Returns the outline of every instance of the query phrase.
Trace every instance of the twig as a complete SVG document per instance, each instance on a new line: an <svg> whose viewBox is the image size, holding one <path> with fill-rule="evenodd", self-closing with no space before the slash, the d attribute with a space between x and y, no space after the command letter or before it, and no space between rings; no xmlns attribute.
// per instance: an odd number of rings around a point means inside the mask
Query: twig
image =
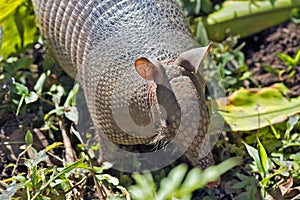
<svg viewBox="0 0 300 200"><path fill-rule="evenodd" d="M65 153L66 151L65 155L66 161L67 163L71 163L75 162L74 153L73 153L74 151L72 147L71 142L66 130L64 123L64 119L62 116L59 121L59 126L62 133L63 141L65 148Z"/></svg>
<svg viewBox="0 0 300 200"><path fill-rule="evenodd" d="M64 191L65 195L70 192L75 188L80 185L87 180L87 177L84 177L81 181L77 183L68 190L65 192Z"/></svg>
<svg viewBox="0 0 300 200"><path fill-rule="evenodd" d="M16 159L16 164L15 164L13 169L12 174L15 174L16 170L17 167L21 158L24 154L28 152L28 151L31 147L31 145L26 146L26 149L19 154L17 160Z"/></svg>

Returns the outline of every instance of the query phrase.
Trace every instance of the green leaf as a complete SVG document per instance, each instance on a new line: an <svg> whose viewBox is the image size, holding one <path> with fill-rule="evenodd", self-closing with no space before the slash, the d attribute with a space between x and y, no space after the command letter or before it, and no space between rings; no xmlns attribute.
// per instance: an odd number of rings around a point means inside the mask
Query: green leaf
<svg viewBox="0 0 300 200"><path fill-rule="evenodd" d="M274 173L272 174L271 174L265 178L263 178L261 182L264 187L267 186L268 182L269 184L270 179L277 175L278 175L287 169L283 168L278 170Z"/></svg>
<svg viewBox="0 0 300 200"><path fill-rule="evenodd" d="M182 164L173 169L166 178L162 179L162 180L160 184L160 188L158 192L156 200L163 200L171 198L176 190L178 189L180 185L183 180L188 168L187 167L186 165Z"/></svg>
<svg viewBox="0 0 300 200"><path fill-rule="evenodd" d="M257 138L258 148L258 152L261 164L264 174L263 178L265 178L267 175L269 169L267 168L269 168L268 165L268 159L267 161L268 157L266 151L264 147L261 143L258 137Z"/></svg>
<svg viewBox="0 0 300 200"><path fill-rule="evenodd" d="M268 1L257 1L253 4L254 1L241 1L227 0L222 4L222 8L212 13L206 17L203 21L207 31L210 40L215 41L221 41L230 35L239 35L243 37L249 36L265 29L281 23L290 19L290 13L291 9L300 7L300 1L296 0L276 0L273 5Z"/></svg>
<svg viewBox="0 0 300 200"><path fill-rule="evenodd" d="M46 149L46 153L47 152L57 147L63 146L63 143L61 142L56 142L46 147L45 151Z"/></svg>
<svg viewBox="0 0 300 200"><path fill-rule="evenodd" d="M23 47L24 45L24 27L22 23L22 18L19 7L18 7L15 12L14 14L14 18L15 24L17 28L18 34L19 32L20 42L21 40L20 46Z"/></svg>
<svg viewBox="0 0 300 200"><path fill-rule="evenodd" d="M65 111L65 115L68 119L72 121L77 125L79 118L79 113L77 109L77 107L73 106L69 108L68 107L68 111Z"/></svg>
<svg viewBox="0 0 300 200"><path fill-rule="evenodd" d="M296 55L294 61L295 59L296 66L300 61L300 49L299 49Z"/></svg>
<svg viewBox="0 0 300 200"><path fill-rule="evenodd" d="M22 188L24 185L24 183L16 183L18 184L13 184L8 187L5 191L4 190L0 196L0 199L6 200L7 198L7 200L12 198L14 196L18 189Z"/></svg>
<svg viewBox="0 0 300 200"><path fill-rule="evenodd" d="M299 119L299 115L291 115L293 116L289 116L288 125L289 131L292 131L295 125L298 123Z"/></svg>
<svg viewBox="0 0 300 200"><path fill-rule="evenodd" d="M295 8L291 10L291 19L294 23L299 24L300 22L300 9L299 8Z"/></svg>
<svg viewBox="0 0 300 200"><path fill-rule="evenodd" d="M206 13L208 13L212 12L213 8L212 2L209 0L201 0L201 6L202 10Z"/></svg>
<svg viewBox="0 0 300 200"><path fill-rule="evenodd" d="M39 78L34 86L34 90L39 94L41 94L43 87L44 84L46 80L46 73L43 73Z"/></svg>
<svg viewBox="0 0 300 200"><path fill-rule="evenodd" d="M27 145L32 145L33 143L33 136L31 131L29 130L28 130L25 136L25 140Z"/></svg>
<svg viewBox="0 0 300 200"><path fill-rule="evenodd" d="M62 96L64 95L65 91L63 87L59 85L52 85L50 89L51 94L49 95L52 95L52 99L53 103L59 105L61 101ZM53 94L52 93L52 92L57 92Z"/></svg>
<svg viewBox="0 0 300 200"><path fill-rule="evenodd" d="M197 190L198 189L203 188L205 185L205 178L203 181L202 170L199 168L193 168L187 175L187 176L182 185L178 193L181 197L184 196L186 197L191 195L193 191Z"/></svg>
<svg viewBox="0 0 300 200"><path fill-rule="evenodd" d="M195 0L194 13L199 14L201 9L201 0Z"/></svg>
<svg viewBox="0 0 300 200"><path fill-rule="evenodd" d="M65 110L66 109L62 106L60 106L52 110L48 113L48 117L49 116L53 114L59 115L59 116L64 114Z"/></svg>
<svg viewBox="0 0 300 200"><path fill-rule="evenodd" d="M29 91L27 87L25 85L15 82L15 87L16 85L17 93L20 95L24 95L22 94L26 95L30 92Z"/></svg>
<svg viewBox="0 0 300 200"><path fill-rule="evenodd" d="M152 177L151 173L146 173L142 175L138 173L133 173L132 177L133 177L136 183L136 185L134 185L130 186L129 191L133 199L138 200L151 200L155 199L156 194L155 191L155 184Z"/></svg>
<svg viewBox="0 0 300 200"><path fill-rule="evenodd" d="M25 98L25 103L27 104L35 102L38 100L38 96L35 92L31 91Z"/></svg>
<svg viewBox="0 0 300 200"><path fill-rule="evenodd" d="M18 7L25 1L23 0L6 0L4 1L0 1L0 10L2 11L0 17L0 22L4 21L9 15L12 15L17 8Z"/></svg>
<svg viewBox="0 0 300 200"><path fill-rule="evenodd" d="M16 114L18 116L19 113L24 100L26 95L24 94L23 94L18 104L18 106Z"/></svg>
<svg viewBox="0 0 300 200"><path fill-rule="evenodd" d="M94 166L94 168L93 166L95 173L100 174L104 173L102 172L109 169L114 165L108 162L103 162L101 166L100 167Z"/></svg>
<svg viewBox="0 0 300 200"><path fill-rule="evenodd" d="M273 124L270 124L272 123L268 120L267 120L269 123L269 127L270 125L271 130L274 135L276 139L280 139L281 134L280 136L280 134L276 129Z"/></svg>
<svg viewBox="0 0 300 200"><path fill-rule="evenodd" d="M97 179L100 181L106 180L108 182L114 185L115 186L119 185L119 181L118 178L112 176L108 174L102 174L100 175L96 175Z"/></svg>
<svg viewBox="0 0 300 200"><path fill-rule="evenodd" d="M244 142L243 142L246 148L248 153L252 158L255 162L256 167L257 167L258 171L261 175L263 178L265 173L264 171L261 163L260 157L258 151L259 150L257 150L251 146L247 144Z"/></svg>
<svg viewBox="0 0 300 200"><path fill-rule="evenodd" d="M209 43L208 37L204 26L202 21L200 19L199 22L197 24L196 32L196 36L200 45L203 46L207 46Z"/></svg>
<svg viewBox="0 0 300 200"><path fill-rule="evenodd" d="M274 75L278 76L280 72L280 70L278 69L276 69L268 65L263 65L261 66L265 69L264 70Z"/></svg>
<svg viewBox="0 0 300 200"><path fill-rule="evenodd" d="M65 107L76 106L76 96L78 92L79 88L79 84L77 82L73 87L73 88L69 93L67 98L64 104Z"/></svg>
<svg viewBox="0 0 300 200"><path fill-rule="evenodd" d="M187 175L178 192L177 192L175 197L182 199L188 199L188 197L192 195L192 192L204 187L207 183L215 181L224 173L232 168L241 164L241 158L235 157L227 160L223 162L216 166L213 166L209 167L203 171L201 169L197 168L192 169Z"/></svg>
<svg viewBox="0 0 300 200"><path fill-rule="evenodd" d="M32 166L35 167L40 163L47 160L48 158L48 156L46 154L46 150L44 149L36 153L35 152L35 157L36 158L32 159L31 158Z"/></svg>
<svg viewBox="0 0 300 200"><path fill-rule="evenodd" d="M5 66L5 71L6 71L11 74L15 74L18 71L22 69L29 69L34 61L33 59L28 56L22 56L22 57L18 59L10 58L7 60L6 61L10 63L12 63L6 67Z"/></svg>
<svg viewBox="0 0 300 200"><path fill-rule="evenodd" d="M283 84L276 84L272 86L259 89L241 89L236 91L230 96L223 99L218 99L217 102L220 114L224 119L229 126L229 130L234 131L246 131L253 130L269 126L269 123L274 124L279 123L286 120L289 116L294 115L300 113L300 96L295 98L288 99L284 97L282 93L287 91L283 88Z"/></svg>
<svg viewBox="0 0 300 200"><path fill-rule="evenodd" d="M215 166L212 166L208 168L203 171L203 178L205 178L205 184L209 183L210 182L216 181L219 177L227 171L236 166L241 165L242 162L241 158L237 157L233 157L233 158L228 159L219 164Z"/></svg>
<svg viewBox="0 0 300 200"><path fill-rule="evenodd" d="M33 44L37 39L36 35L37 31L37 27L35 23L34 16L32 11L32 7L25 5L28 1L22 0L7 0L5 1L0 1L0 8L1 12L0 21L0 26L4 27L4 37L2 49L6 51L2 51L2 55L5 60L10 55L21 49L29 44Z"/></svg>
<svg viewBox="0 0 300 200"><path fill-rule="evenodd" d="M276 53L276 54L287 66L291 66L289 65L294 66L298 64L296 63L295 63L294 59L290 56L284 53Z"/></svg>
<svg viewBox="0 0 300 200"><path fill-rule="evenodd" d="M3 26L0 26L0 60L1 62L3 58L1 55L2 55L2 51L3 37L4 31Z"/></svg>

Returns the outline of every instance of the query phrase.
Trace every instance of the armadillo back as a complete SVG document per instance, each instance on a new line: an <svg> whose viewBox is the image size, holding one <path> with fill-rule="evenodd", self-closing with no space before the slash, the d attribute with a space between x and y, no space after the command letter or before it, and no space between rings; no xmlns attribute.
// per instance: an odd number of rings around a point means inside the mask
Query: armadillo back
<svg viewBox="0 0 300 200"><path fill-rule="evenodd" d="M145 80L138 76L134 68L134 60L141 56L145 56L159 60L167 60L176 58L179 53L197 46L196 42L191 38L186 20L178 4L175 0L95 0L62 0L34 0L35 7L41 30L56 58L65 70L70 74L76 72L85 92L90 112L95 125L99 125L116 143L131 144L143 143L150 140L128 135L118 128L117 123L112 118L114 107L127 107L128 103L137 105L141 115L148 115L147 91L145 91Z"/></svg>

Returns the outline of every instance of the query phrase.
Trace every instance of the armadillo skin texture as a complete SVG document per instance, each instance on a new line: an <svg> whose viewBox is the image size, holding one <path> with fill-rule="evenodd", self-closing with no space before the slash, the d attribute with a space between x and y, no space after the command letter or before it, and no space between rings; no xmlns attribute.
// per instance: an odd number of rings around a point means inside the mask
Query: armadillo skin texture
<svg viewBox="0 0 300 200"><path fill-rule="evenodd" d="M198 46L191 36L187 22L176 0L79 0L33 0L34 7L41 31L56 59L66 72L79 80L84 90L89 110L95 126L100 128L113 143L129 145L150 143L155 136L151 128L139 131L134 127L119 128L122 124L122 119L118 123L114 116L121 116L123 108L129 108L130 116L137 126L147 126L151 121L149 115L148 82L140 77L134 69L134 61L141 56L164 62L176 59L180 53ZM201 104L201 120L198 127L199 133L187 151L186 155L193 165L205 167L213 163L210 153L206 158L199 160L200 145L207 131L209 119L206 107L199 96L198 100ZM158 88L157 93L162 93L158 100L165 108L171 125L165 138L172 138L180 122L180 108L174 95L167 88ZM190 127L187 127L187 136Z"/></svg>

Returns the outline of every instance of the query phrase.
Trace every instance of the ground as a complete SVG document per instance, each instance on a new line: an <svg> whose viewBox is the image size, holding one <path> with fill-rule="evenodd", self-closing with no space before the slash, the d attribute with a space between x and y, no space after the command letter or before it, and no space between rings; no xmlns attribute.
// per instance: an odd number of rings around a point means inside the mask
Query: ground
<svg viewBox="0 0 300 200"><path fill-rule="evenodd" d="M294 96L300 96L300 64L299 62L296 68L296 72L292 78L288 78L286 73L281 77L275 74L268 72L263 66L270 66L275 69L286 69L287 67L283 61L279 59L276 53L281 52L289 55L294 58L299 50L300 48L300 25L295 23L285 23L276 27L271 28L256 35L245 40L246 44L244 51L247 58L246 62L253 74L252 78L253 78L257 81L259 85L269 86L275 83L284 81L285 85L291 90L288 94L289 97Z"/></svg>

